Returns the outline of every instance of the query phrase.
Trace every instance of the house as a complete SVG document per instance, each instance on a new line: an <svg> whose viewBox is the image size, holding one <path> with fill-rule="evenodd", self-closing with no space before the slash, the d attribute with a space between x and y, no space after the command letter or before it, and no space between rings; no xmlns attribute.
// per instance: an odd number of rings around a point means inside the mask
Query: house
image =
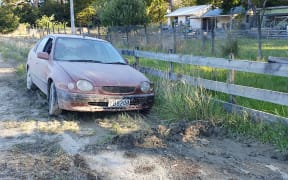
<svg viewBox="0 0 288 180"><path fill-rule="evenodd" d="M196 6L184 7L180 8L172 12L167 14L166 16L168 19L167 25L169 26L187 25L188 25L194 29L199 29L201 28L201 24L202 22L201 17L211 9L213 7L210 5L198 5L200 6Z"/></svg>
<svg viewBox="0 0 288 180"><path fill-rule="evenodd" d="M264 14L264 19L263 17L262 27L279 30L287 30L288 32L288 6L279 6L277 7L267 7L264 9L258 9L256 10L262 14L263 12Z"/></svg>
<svg viewBox="0 0 288 180"><path fill-rule="evenodd" d="M223 10L218 8L214 9L212 9L212 5L200 5L198 6L182 7L172 12L167 14L166 16L168 19L167 25L170 26L186 25L190 27L192 29L200 29L208 31L214 28L218 29L231 30L233 25L236 22L234 18L241 14L245 13L245 9L244 8L240 6L232 8L228 13L224 14L223 15Z"/></svg>
<svg viewBox="0 0 288 180"><path fill-rule="evenodd" d="M213 28L215 29L230 30L232 29L233 25L235 25L235 18L240 14L245 14L246 12L246 11L243 7L239 6L232 8L231 9L227 14L223 13L223 9L218 8L214 9L212 9L206 13L202 16L202 29L205 30L209 31L210 30Z"/></svg>

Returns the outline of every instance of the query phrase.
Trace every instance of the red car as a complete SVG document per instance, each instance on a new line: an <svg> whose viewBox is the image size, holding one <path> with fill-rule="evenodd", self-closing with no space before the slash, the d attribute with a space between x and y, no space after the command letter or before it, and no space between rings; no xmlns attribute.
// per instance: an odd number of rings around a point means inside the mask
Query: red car
<svg viewBox="0 0 288 180"><path fill-rule="evenodd" d="M154 96L153 85L150 80L141 73L127 64L126 60L122 58L118 52L109 42L102 40L85 36L71 35L63 35L58 34L54 35L48 35L42 39L30 50L26 64L27 78L27 89L30 90L37 87L48 96L49 111L49 115L58 115L62 110L92 112L101 111L111 111L148 110L153 106Z"/></svg>

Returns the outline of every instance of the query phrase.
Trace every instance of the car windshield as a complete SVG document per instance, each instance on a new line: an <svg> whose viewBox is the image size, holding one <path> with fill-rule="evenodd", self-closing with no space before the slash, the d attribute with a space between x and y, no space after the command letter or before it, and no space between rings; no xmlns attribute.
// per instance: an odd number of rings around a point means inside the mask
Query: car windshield
<svg viewBox="0 0 288 180"><path fill-rule="evenodd" d="M86 62L105 63L126 64L125 60L121 57L117 50L109 43L108 42L88 39L74 38L70 38L62 37L57 39L55 46L54 58L55 60L64 61Z"/></svg>

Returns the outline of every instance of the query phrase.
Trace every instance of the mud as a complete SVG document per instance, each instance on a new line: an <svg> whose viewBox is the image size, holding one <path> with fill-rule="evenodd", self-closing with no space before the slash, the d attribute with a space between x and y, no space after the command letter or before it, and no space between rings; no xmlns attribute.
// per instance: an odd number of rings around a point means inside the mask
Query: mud
<svg viewBox="0 0 288 180"><path fill-rule="evenodd" d="M273 146L263 144L253 139L229 133L224 129L214 126L207 121L189 121L181 120L177 123L167 124L163 120L161 121L153 114L145 116L137 113L85 113L65 112L58 117L48 117L46 97L39 91L28 92L25 87L25 78L21 77L15 73L15 64L0 60L0 179L140 179L247 179L288 179L288 154L282 154Z"/></svg>

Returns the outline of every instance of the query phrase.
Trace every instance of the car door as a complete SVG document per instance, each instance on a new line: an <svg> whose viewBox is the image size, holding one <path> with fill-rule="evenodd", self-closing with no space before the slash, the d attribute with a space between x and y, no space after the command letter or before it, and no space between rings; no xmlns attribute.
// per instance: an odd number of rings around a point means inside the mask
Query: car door
<svg viewBox="0 0 288 180"><path fill-rule="evenodd" d="M49 60L43 59L37 57L37 54L41 52L46 52L50 55L53 43L53 38L51 37L46 37L40 42L36 50L35 64L32 70L35 74L35 83L41 91L47 94L47 76L49 68L48 69L49 64Z"/></svg>

